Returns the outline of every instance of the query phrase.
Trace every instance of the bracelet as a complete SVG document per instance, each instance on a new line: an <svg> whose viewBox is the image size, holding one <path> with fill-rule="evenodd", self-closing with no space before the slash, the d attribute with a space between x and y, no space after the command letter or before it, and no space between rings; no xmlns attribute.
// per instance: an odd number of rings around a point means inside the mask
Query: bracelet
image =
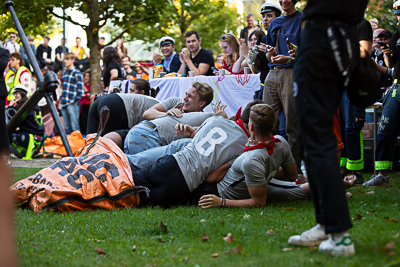
<svg viewBox="0 0 400 267"><path fill-rule="evenodd" d="M221 198L221 203L220 207L223 208L221 207L225 207L226 203L226 199L225 198Z"/></svg>

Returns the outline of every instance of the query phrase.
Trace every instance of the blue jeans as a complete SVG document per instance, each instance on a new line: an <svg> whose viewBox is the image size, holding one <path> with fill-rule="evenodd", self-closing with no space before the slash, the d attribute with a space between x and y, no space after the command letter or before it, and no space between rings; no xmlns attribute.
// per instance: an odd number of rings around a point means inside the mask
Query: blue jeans
<svg viewBox="0 0 400 267"><path fill-rule="evenodd" d="M376 137L376 141L375 162L375 170L391 170L393 162L395 148L394 145L398 136L400 135L400 87L395 95L393 93L393 89L389 88L383 100L383 107L381 119L378 133ZM398 87L398 84L393 85Z"/></svg>
<svg viewBox="0 0 400 267"><path fill-rule="evenodd" d="M167 155L171 155L183 149L192 139L190 138L183 138L185 139L180 139L172 142L168 145L164 146L155 147L139 153L132 155L127 154L127 155L132 171L135 171L146 167L154 164L161 158Z"/></svg>
<svg viewBox="0 0 400 267"><path fill-rule="evenodd" d="M80 103L78 100L77 102L73 104L69 104L61 107L61 113L63 117L64 121L65 129L67 134L71 134L73 132L77 130L80 131L79 124L79 117Z"/></svg>
<svg viewBox="0 0 400 267"><path fill-rule="evenodd" d="M142 152L151 148L162 146L159 134L154 124L148 121L142 121L142 122L130 129L125 139L124 146L124 153L132 155Z"/></svg>

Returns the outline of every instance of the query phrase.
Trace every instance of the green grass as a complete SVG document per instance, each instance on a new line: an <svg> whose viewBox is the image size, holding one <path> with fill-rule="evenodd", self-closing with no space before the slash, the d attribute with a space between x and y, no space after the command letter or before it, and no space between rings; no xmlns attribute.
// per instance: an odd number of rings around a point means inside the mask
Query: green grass
<svg viewBox="0 0 400 267"><path fill-rule="evenodd" d="M263 208L236 209L232 208L204 210L197 207L180 207L169 209L156 208L128 209L113 211L98 210L70 213L48 212L35 213L30 210L18 209L16 213L16 239L20 266L286 266L400 266L400 222L387 221L391 218L400 221L400 173L391 172L391 188L373 188L353 187L350 191L354 195L349 201L351 218L356 218L358 213L364 218L355 221L351 233L355 242L357 254L352 257L333 257L312 248L300 248L289 246L287 242L288 237L306 230L315 224L313 206L310 200L294 203L275 203ZM15 182L34 173L40 169L15 168ZM231 232L234 236L234 242L228 245L222 238ZM383 248L393 240L397 247L390 251ZM241 254L229 253L232 249L242 246L243 250ZM96 253L95 247L103 249L107 256ZM202 243L201 238L205 233L210 239ZM161 221L168 227L166 233L160 225ZM265 234L270 229L275 230L273 235ZM283 252L283 248L292 248L292 251ZM213 253L218 253L220 257L212 258ZM365 173L364 177L369 177L372 173ZM375 194L366 194L373 190ZM136 250L131 249L136 245Z"/></svg>

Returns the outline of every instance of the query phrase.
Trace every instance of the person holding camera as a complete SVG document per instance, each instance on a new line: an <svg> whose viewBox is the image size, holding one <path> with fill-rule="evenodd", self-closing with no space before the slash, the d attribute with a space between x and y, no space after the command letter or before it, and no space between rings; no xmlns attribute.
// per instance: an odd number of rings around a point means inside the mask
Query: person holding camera
<svg viewBox="0 0 400 267"><path fill-rule="evenodd" d="M4 48L8 50L11 53L9 54L15 53L19 53L20 51L20 45L16 42L17 38L17 34L14 32L10 32L10 36L9 39L5 41Z"/></svg>

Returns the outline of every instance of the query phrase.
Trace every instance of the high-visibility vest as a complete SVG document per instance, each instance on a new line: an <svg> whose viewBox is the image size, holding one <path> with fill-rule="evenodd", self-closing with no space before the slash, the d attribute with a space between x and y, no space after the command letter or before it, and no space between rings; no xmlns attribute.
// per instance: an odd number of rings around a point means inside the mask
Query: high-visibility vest
<svg viewBox="0 0 400 267"><path fill-rule="evenodd" d="M21 66L18 70L14 77L12 84L10 86L10 90L8 95L7 98L8 101L10 101L15 98L14 97L13 93L14 89L13 87L16 85L21 85L20 78L23 73L27 72L32 75L30 71L24 66ZM31 91L31 82L30 80L30 85L28 89L27 87L28 95L29 95Z"/></svg>

